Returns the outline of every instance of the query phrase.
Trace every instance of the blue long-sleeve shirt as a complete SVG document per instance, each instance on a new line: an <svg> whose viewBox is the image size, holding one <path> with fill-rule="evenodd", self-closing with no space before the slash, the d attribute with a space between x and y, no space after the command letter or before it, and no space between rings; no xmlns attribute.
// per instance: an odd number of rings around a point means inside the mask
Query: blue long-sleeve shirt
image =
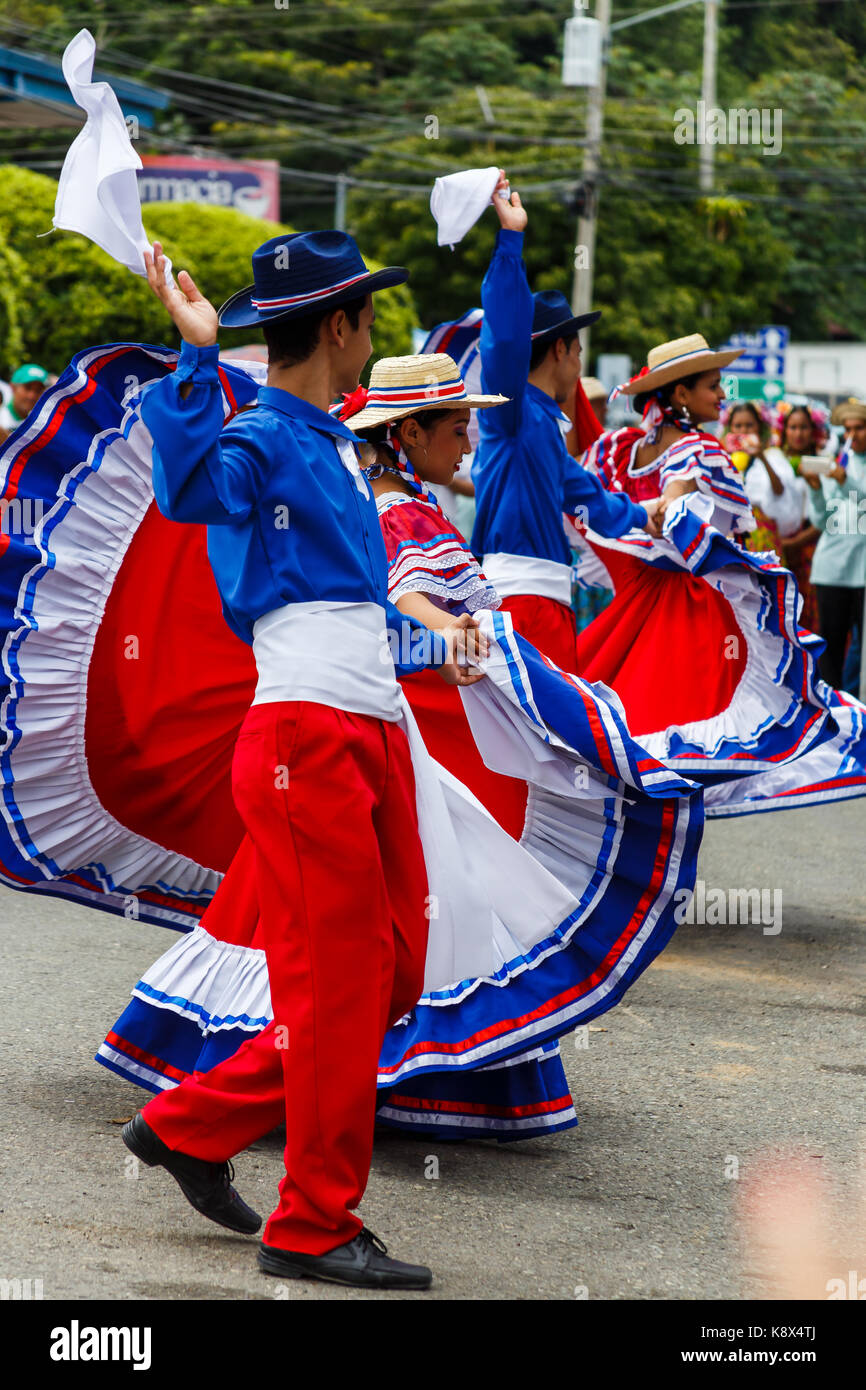
<svg viewBox="0 0 866 1390"><path fill-rule="evenodd" d="M398 675L441 664L448 657L445 640L393 606L387 599L387 559L372 492L341 460L336 446L340 438L356 444L356 436L340 421L298 397L272 386L259 389L257 408L237 414L225 427L218 367L218 345L199 349L184 342L176 370L149 388L142 398L141 415L153 438L153 484L158 507L169 520L207 524L207 549L227 623L245 643L252 645L254 624L260 617L287 604L320 600L378 604L385 609ZM399 640L409 627L425 637L423 642ZM180 387L188 381L193 386L184 400Z"/></svg>
<svg viewBox="0 0 866 1390"><path fill-rule="evenodd" d="M509 396L509 403L478 412L479 442L472 468L477 507L471 547L479 555L504 552L571 564L571 552L563 528L563 513L576 514L602 536L619 536L634 527L644 528L648 513L623 494L610 493L568 453L560 424L567 419L553 398L528 382L534 304L522 258L523 233L500 228L491 262L482 285L483 324L481 332L482 392Z"/></svg>

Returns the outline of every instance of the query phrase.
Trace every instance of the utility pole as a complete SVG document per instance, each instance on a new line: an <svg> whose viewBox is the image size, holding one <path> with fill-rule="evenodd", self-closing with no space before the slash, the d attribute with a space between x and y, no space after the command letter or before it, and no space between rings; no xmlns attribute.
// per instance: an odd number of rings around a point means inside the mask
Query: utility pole
<svg viewBox="0 0 866 1390"><path fill-rule="evenodd" d="M603 110L606 86L606 67L608 40L611 15L611 0L597 0L595 16L600 26L601 57L597 84L588 89L587 124L587 142L584 153L582 176L584 205L578 220L572 295L572 308L575 315L589 312L591 306L599 193L597 183L599 170L603 129ZM589 360L589 332L586 328L583 332L583 354L585 362Z"/></svg>
<svg viewBox="0 0 866 1390"><path fill-rule="evenodd" d="M718 7L717 0L705 0L705 11L703 51L702 96L704 118L716 106ZM713 189L715 145L703 142L700 146L699 161L699 186L702 193L711 194Z"/></svg>
<svg viewBox="0 0 866 1390"><path fill-rule="evenodd" d="M335 188L334 230L345 231L346 227L346 199L347 177L342 173L337 176Z"/></svg>
<svg viewBox="0 0 866 1390"><path fill-rule="evenodd" d="M480 84L474 88L485 123L490 127L495 126L496 120L485 87ZM493 130L490 129L487 147L492 163L495 156L495 139Z"/></svg>
<svg viewBox="0 0 866 1390"><path fill-rule="evenodd" d="M705 111L716 105L717 36L719 0L674 0L611 23L611 0L597 0L595 17L600 27L601 57L596 85L588 87L587 132L582 175L585 208L578 219L571 308L575 314L587 313L591 307L599 197L598 185L603 129L603 109L606 86L608 48L611 34L701 3L705 5L702 93ZM703 144L700 153L700 187L702 192L711 192L713 184L714 146ZM575 17L586 8L586 0L574 0ZM584 329L584 359L588 361L589 335ZM581 81L564 79L567 85L583 85Z"/></svg>

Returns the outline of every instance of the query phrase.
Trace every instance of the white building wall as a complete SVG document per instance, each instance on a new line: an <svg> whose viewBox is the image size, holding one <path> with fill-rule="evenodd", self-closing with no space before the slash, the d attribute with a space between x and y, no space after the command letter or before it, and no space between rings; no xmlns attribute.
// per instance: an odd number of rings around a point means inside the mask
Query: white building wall
<svg viewBox="0 0 866 1390"><path fill-rule="evenodd" d="M789 343L786 354L785 386L787 392L827 397L831 405L852 395L866 400L866 343L825 343Z"/></svg>

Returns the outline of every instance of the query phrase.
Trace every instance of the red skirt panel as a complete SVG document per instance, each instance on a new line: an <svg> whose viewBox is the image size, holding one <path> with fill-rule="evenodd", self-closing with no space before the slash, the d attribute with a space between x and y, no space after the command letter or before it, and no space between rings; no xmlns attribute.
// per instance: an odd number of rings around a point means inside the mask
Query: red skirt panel
<svg viewBox="0 0 866 1390"><path fill-rule="evenodd" d="M746 642L729 602L705 582L684 572L661 571L617 551L605 549L603 556L616 590L612 603L577 637L579 675L590 681L601 681L614 688L623 703L630 731L635 738L715 716L729 706L746 666Z"/></svg>

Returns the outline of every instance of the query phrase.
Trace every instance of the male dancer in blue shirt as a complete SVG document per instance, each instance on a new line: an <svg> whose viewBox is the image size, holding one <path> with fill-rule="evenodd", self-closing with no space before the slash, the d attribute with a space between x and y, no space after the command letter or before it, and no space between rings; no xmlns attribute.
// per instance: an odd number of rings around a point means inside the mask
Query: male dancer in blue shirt
<svg viewBox="0 0 866 1390"><path fill-rule="evenodd" d="M457 627L443 640L387 604L386 559L373 498L357 466L353 433L327 411L335 396L354 389L371 349L372 291L409 278L401 267L369 273L352 238L336 231L276 237L253 254L254 285L233 295L218 314L184 271L169 288L160 245L147 260L149 283L169 311L184 341L177 369L145 394L141 413L154 438L154 489L161 511L174 520L207 523L209 556L228 623L254 650L260 679L239 737L233 765L233 794L256 851L257 884L275 1021L227 1061L154 1098L124 1129L124 1141L145 1163L166 1167L199 1212L232 1229L252 1233L262 1223L232 1188L227 1160L267 1130L264 1104L281 1072L286 1106L286 1173L258 1254L265 1273L382 1288L427 1288L431 1271L392 1259L354 1212L366 1185L372 1152L378 1058L385 1032L422 994L427 933L425 865L417 828L411 758L399 719L399 696L392 654L382 641L387 623L396 636L400 671L434 664L455 684L481 678L456 662ZM217 322L227 327L261 325L269 347L269 371L255 409L237 415L226 427L218 373Z"/></svg>
<svg viewBox="0 0 866 1390"><path fill-rule="evenodd" d="M571 553L563 525L563 513L574 515L602 536L618 536L635 527L659 534L654 520L661 503L655 500L637 506L625 495L610 493L567 452L564 435L572 426L561 407L572 398L582 365L578 330L601 317L597 312L575 317L561 292L531 293L521 252L527 215L516 192L506 197L507 181L503 170L492 200L501 224L493 256L482 285L483 319L480 342L483 392L508 396L507 404L479 413L479 442L472 470L477 506L471 547L482 558L484 572L513 616L515 627L565 670L576 672L576 625L571 603Z"/></svg>

